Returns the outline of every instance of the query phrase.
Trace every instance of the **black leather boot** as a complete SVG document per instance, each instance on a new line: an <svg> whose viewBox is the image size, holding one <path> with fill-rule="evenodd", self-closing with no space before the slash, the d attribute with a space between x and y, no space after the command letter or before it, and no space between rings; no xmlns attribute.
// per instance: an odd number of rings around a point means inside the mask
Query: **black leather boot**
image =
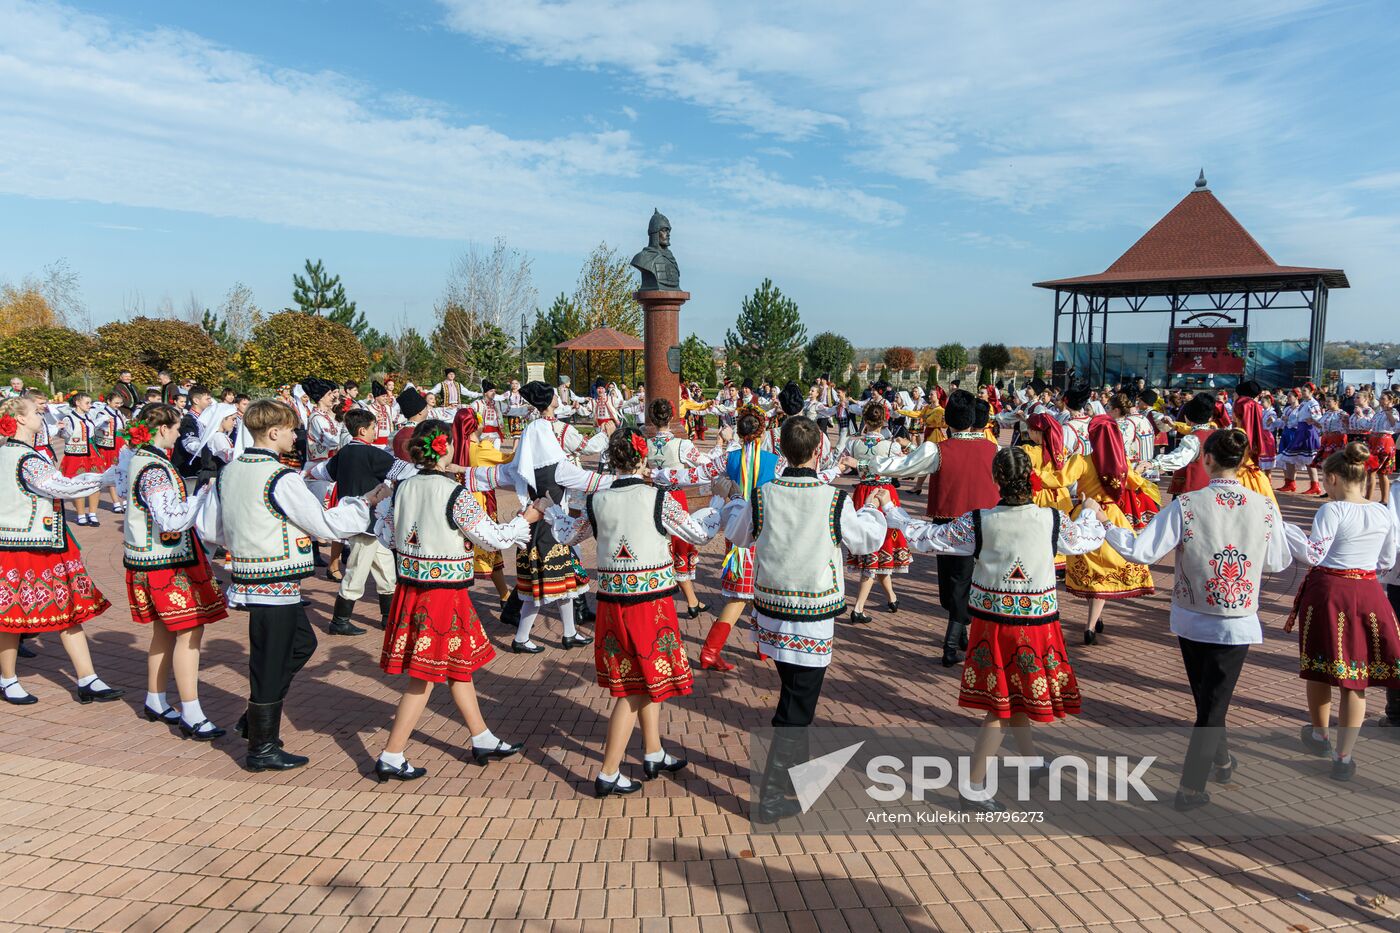
<svg viewBox="0 0 1400 933"><path fill-rule="evenodd" d="M580 595L574 599L574 605L575 621L587 623L592 622L596 619L596 614L589 606L585 596Z"/></svg>
<svg viewBox="0 0 1400 933"><path fill-rule="evenodd" d="M503 605L500 616L500 623L504 626L514 629L518 627L522 608L522 601L517 590L512 590L511 594Z"/></svg>
<svg viewBox="0 0 1400 933"><path fill-rule="evenodd" d="M248 750L246 758L246 765L250 771L259 772L269 770L288 770L301 767L308 763L308 758L285 752L281 747L280 729L282 702L267 704L249 704L247 712Z"/></svg>
<svg viewBox="0 0 1400 933"><path fill-rule="evenodd" d="M758 800L751 812L751 818L754 822L764 824L774 823L801 813L801 804L791 793L795 794L789 774L789 768L805 760L806 742L805 729L780 728L775 730L758 793Z"/></svg>
<svg viewBox="0 0 1400 933"><path fill-rule="evenodd" d="M377 594L381 618L381 627L387 629L390 610L394 595L393 593L385 594Z"/></svg>
<svg viewBox="0 0 1400 933"><path fill-rule="evenodd" d="M354 606L354 602L337 596L335 603L334 612L327 632L332 635L349 636L356 636L365 634L366 630L351 623L350 619Z"/></svg>

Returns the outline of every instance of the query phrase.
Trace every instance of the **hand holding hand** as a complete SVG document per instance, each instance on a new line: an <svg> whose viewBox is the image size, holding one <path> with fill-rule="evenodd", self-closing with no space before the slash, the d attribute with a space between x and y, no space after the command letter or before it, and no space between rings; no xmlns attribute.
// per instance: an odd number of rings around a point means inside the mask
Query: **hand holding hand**
<svg viewBox="0 0 1400 933"><path fill-rule="evenodd" d="M385 483L381 483L362 497L363 500L369 508L373 509L390 494L391 490L389 486Z"/></svg>
<svg viewBox="0 0 1400 933"><path fill-rule="evenodd" d="M733 428L726 426L722 427L719 433L719 439L722 444L726 446L731 442L734 436Z"/></svg>

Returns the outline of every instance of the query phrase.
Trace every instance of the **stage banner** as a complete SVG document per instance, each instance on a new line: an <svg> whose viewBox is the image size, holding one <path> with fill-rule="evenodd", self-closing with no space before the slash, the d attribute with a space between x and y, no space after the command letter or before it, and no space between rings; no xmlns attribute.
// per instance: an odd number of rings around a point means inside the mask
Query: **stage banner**
<svg viewBox="0 0 1400 933"><path fill-rule="evenodd" d="M1186 328L1172 328L1170 335L1168 371L1173 374L1203 375L1207 374L1228 375L1244 374L1247 348L1247 329L1243 327L1190 327Z"/></svg>

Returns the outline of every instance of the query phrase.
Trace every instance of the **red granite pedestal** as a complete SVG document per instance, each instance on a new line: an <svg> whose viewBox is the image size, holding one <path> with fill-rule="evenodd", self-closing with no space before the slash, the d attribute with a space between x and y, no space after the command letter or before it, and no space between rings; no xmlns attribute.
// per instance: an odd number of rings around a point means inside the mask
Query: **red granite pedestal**
<svg viewBox="0 0 1400 933"><path fill-rule="evenodd" d="M646 396L648 400L664 397L671 400L676 409L676 415L672 423L672 430L683 430L683 421L680 417L679 309L691 297L689 292L676 290L636 291L635 298L644 308L644 337Z"/></svg>

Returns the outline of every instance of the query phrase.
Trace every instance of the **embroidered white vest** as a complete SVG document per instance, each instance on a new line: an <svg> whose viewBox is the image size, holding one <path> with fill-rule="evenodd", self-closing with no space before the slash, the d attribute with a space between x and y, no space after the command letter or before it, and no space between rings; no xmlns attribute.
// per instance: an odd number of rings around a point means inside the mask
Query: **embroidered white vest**
<svg viewBox="0 0 1400 933"><path fill-rule="evenodd" d="M845 493L810 477L778 478L754 490L753 507L755 542L754 598L756 611L775 619L805 621L833 618L845 610L844 579L839 520Z"/></svg>
<svg viewBox="0 0 1400 933"><path fill-rule="evenodd" d="M680 452L683 439L675 437L668 432L662 432L648 439L648 447L647 466L651 469L675 469L683 466L680 457Z"/></svg>
<svg viewBox="0 0 1400 933"><path fill-rule="evenodd" d="M666 495L665 491L637 482L628 482L588 496L586 511L595 532L600 601L632 603L657 598L671 593L676 588L669 533L662 526L661 513Z"/></svg>
<svg viewBox="0 0 1400 933"><path fill-rule="evenodd" d="M899 445L891 440L884 439L877 435L869 435L863 434L847 443L847 450L852 459L856 460L858 475L862 483L887 483L887 478L880 476L871 469L870 465L874 460L891 456L901 452Z"/></svg>
<svg viewBox="0 0 1400 933"><path fill-rule="evenodd" d="M126 496L129 507L124 519L123 541L124 567L140 571L160 568L189 566L199 562L190 530L172 533L161 531L150 516L148 503L140 496L139 491L143 475L152 470L166 473L173 489L182 502L187 499L185 485L170 461L146 446L133 451L128 469Z"/></svg>
<svg viewBox="0 0 1400 933"><path fill-rule="evenodd" d="M1055 550L1058 545L1060 513L1056 510L1029 505L1003 506L973 512L977 543L976 558L969 593L969 611L976 617L1005 624L1032 625L1046 624L1058 620L1055 566Z"/></svg>
<svg viewBox="0 0 1400 933"><path fill-rule="evenodd" d="M452 513L458 497L466 488L450 477L437 473L423 473L397 483L393 495L394 543L398 579L415 585L427 587L462 587L471 585L474 577L473 548L452 520Z"/></svg>
<svg viewBox="0 0 1400 933"><path fill-rule="evenodd" d="M24 462L31 457L48 464L48 459L27 445L12 439L0 447L0 550L62 551L65 547L64 515L61 501L34 494L21 481L21 472Z"/></svg>
<svg viewBox="0 0 1400 933"><path fill-rule="evenodd" d="M1268 498L1246 490L1240 483L1215 480L1207 487L1178 496L1183 520L1183 534L1176 550L1173 603L1196 612L1221 617L1244 617L1258 612L1264 559L1273 534L1282 532L1274 526L1274 511Z"/></svg>
<svg viewBox="0 0 1400 933"><path fill-rule="evenodd" d="M119 409L108 409L109 417L100 430L93 439L95 447L108 451L116 449L116 434L125 428L127 420Z"/></svg>
<svg viewBox="0 0 1400 933"><path fill-rule="evenodd" d="M68 434L64 450L64 454L83 455L90 453L91 423L85 416L79 415L75 412L69 423L70 427L76 423L78 429Z"/></svg>
<svg viewBox="0 0 1400 933"><path fill-rule="evenodd" d="M311 536L287 519L273 499L274 485L280 477L293 472L269 452L250 450L232 461L218 474L217 483L227 546L231 556L231 577L234 583L253 585L303 579L314 572Z"/></svg>

